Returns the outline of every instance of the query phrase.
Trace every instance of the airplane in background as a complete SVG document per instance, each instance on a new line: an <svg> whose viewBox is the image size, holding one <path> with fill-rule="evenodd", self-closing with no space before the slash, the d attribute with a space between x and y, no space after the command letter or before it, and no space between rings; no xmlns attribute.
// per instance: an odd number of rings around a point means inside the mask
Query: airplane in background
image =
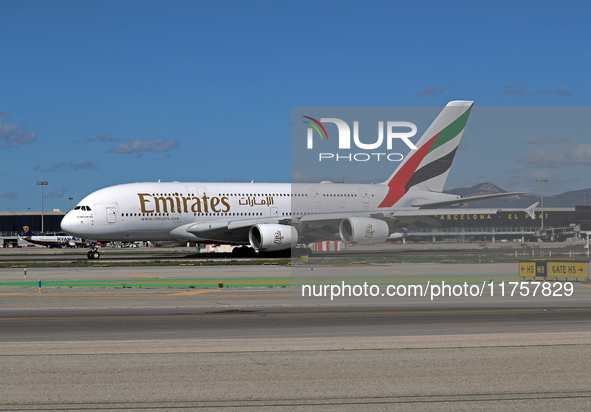
<svg viewBox="0 0 591 412"><path fill-rule="evenodd" d="M403 227L394 231L388 238L388 240L402 239L406 237L408 233L408 229L404 227Z"/></svg>
<svg viewBox="0 0 591 412"><path fill-rule="evenodd" d="M258 251L289 251L299 245L328 240L341 240L349 244L372 244L385 242L392 233L416 221L427 221L437 225L436 215L496 214L500 209L470 209L453 207L467 202L520 194L524 192L486 195L465 198L442 192L473 104L471 101L451 101L443 110L419 140L416 146L385 182L378 184L351 184L324 182L316 184L298 183L232 183L154 182L122 184L102 189L87 196L62 219L61 226L64 232L77 236L107 241L174 241L242 245L233 251L238 255L248 255ZM92 260L100 257L99 250L90 250L88 255ZM534 205L526 210L531 214Z"/></svg>
<svg viewBox="0 0 591 412"><path fill-rule="evenodd" d="M24 219L21 219L23 234L25 235L21 239L33 244L51 247L55 247L70 246L70 247L85 246L86 242L82 239L72 236L52 236L38 235L32 232L30 228Z"/></svg>

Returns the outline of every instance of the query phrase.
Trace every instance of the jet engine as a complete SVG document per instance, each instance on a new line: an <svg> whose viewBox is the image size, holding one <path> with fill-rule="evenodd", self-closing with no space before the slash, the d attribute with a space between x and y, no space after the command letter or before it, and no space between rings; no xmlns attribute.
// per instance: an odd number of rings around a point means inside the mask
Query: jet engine
<svg viewBox="0 0 591 412"><path fill-rule="evenodd" d="M255 250L268 251L276 251L294 248L297 244L298 236L297 230L293 227L288 225L274 224L259 224L251 227L249 231L249 240L250 244Z"/></svg>
<svg viewBox="0 0 591 412"><path fill-rule="evenodd" d="M342 240L343 241L350 244L362 244L367 245L385 242L389 235L389 229L388 224L384 221L372 218L356 217L352 217L341 220L339 227L339 233Z"/></svg>

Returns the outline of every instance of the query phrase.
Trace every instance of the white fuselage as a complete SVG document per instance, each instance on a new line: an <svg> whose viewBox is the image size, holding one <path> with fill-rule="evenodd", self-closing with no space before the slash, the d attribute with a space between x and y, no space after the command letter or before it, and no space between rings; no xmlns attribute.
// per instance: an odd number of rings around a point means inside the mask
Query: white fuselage
<svg viewBox="0 0 591 412"><path fill-rule="evenodd" d="M354 214L377 209L388 193L388 186L382 185L324 183L316 184L260 183L217 183L150 182L117 185L96 191L84 198L76 209L69 212L62 221L61 226L64 231L72 235L106 241L156 241L179 240L220 243L218 239L197 236L182 229L197 224L225 224L246 221L253 224L292 220L314 214ZM435 201L449 195L422 192L419 199L409 193L396 203L396 209L407 208L416 200ZM227 243L248 244L248 239L243 240L229 239Z"/></svg>
<svg viewBox="0 0 591 412"><path fill-rule="evenodd" d="M124 184L101 189L84 198L79 204L85 206L69 212L62 221L62 229L72 235L100 240L145 241L184 240L199 242L208 240L175 229L196 223L250 221L256 223L301 217L306 215L341 212L354 213L377 208L388 192L388 187L384 185L350 184L289 184L257 183L171 183L158 182ZM406 203L404 197L396 204Z"/></svg>

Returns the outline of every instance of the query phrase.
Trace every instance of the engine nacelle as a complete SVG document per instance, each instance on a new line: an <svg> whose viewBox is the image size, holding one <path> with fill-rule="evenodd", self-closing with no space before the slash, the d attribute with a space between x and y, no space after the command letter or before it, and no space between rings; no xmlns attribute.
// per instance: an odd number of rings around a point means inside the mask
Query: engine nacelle
<svg viewBox="0 0 591 412"><path fill-rule="evenodd" d="M389 229L388 224L384 221L372 218L356 217L352 217L341 220L339 227L339 233L342 241L351 244L360 244L367 245L385 242L389 235Z"/></svg>
<svg viewBox="0 0 591 412"><path fill-rule="evenodd" d="M259 224L251 227L249 233L249 240L250 244L255 250L268 251L278 251L293 248L297 245L298 235L297 230L293 227L288 225L274 224Z"/></svg>

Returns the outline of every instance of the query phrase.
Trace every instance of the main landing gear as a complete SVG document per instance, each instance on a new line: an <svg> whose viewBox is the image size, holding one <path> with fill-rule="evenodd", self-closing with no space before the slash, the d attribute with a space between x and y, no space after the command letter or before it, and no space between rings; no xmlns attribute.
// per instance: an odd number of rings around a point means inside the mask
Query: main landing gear
<svg viewBox="0 0 591 412"><path fill-rule="evenodd" d="M91 249L87 254L88 259L99 259L100 257L100 252L96 249Z"/></svg>
<svg viewBox="0 0 591 412"><path fill-rule="evenodd" d="M232 251L232 255L235 257L255 257L257 256L256 252L253 248L245 246L241 246L243 247L235 247Z"/></svg>
<svg viewBox="0 0 591 412"><path fill-rule="evenodd" d="M285 258L305 256L312 256L312 250L306 247L304 248L296 248L288 249L277 251L255 251L252 247L243 246L241 247L235 247L232 252L234 257L247 257L274 258Z"/></svg>

